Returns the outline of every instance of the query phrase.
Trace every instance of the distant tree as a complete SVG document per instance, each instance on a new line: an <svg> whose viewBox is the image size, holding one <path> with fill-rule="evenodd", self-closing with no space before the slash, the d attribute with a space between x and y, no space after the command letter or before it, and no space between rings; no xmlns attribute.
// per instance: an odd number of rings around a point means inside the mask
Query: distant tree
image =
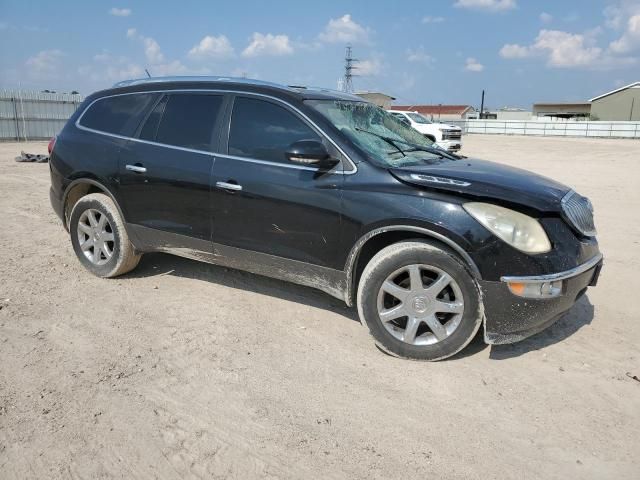
<svg viewBox="0 0 640 480"><path fill-rule="evenodd" d="M598 116L594 114L590 114L589 116L589 120L594 121L598 121L601 119Z"/></svg>

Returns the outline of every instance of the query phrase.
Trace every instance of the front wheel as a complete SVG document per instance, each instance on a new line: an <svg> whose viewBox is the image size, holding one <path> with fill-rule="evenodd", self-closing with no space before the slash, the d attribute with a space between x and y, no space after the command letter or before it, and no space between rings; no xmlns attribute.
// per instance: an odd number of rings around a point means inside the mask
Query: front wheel
<svg viewBox="0 0 640 480"><path fill-rule="evenodd" d="M109 278L124 274L136 267L141 257L135 250L129 239L122 220L114 202L107 195L95 193L82 197L74 206L69 221L69 228L73 248L80 262L94 275L105 278Z"/></svg>
<svg viewBox="0 0 640 480"><path fill-rule="evenodd" d="M358 286L357 303L360 318L368 327L377 344L385 351L398 357L432 361L446 358L460 351L473 339L481 324L483 316L478 286L458 258L439 248L424 242L416 241L406 241L388 246L375 255L364 269Z"/></svg>

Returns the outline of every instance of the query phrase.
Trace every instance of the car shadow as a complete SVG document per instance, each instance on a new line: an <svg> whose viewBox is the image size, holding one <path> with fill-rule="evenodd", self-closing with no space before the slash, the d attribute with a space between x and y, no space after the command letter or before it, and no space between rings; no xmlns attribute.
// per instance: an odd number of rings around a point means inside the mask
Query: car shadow
<svg viewBox="0 0 640 480"><path fill-rule="evenodd" d="M149 253L144 255L136 269L122 278L144 278L168 275L193 279L270 296L326 310L343 316L348 319L360 323L356 308L347 307L342 301L315 289L259 275L162 253ZM586 325L590 324L594 316L594 308L585 295L566 313L555 323L543 331L518 343L503 345L492 345L489 358L493 360L504 360L517 357L532 351L539 350L562 341ZM484 341L484 331L481 327L473 340L460 352L444 361L453 361L472 356L489 347Z"/></svg>
<svg viewBox="0 0 640 480"><path fill-rule="evenodd" d="M168 275L199 280L228 287L270 296L334 312L359 323L357 312L338 299L315 289L255 274L176 256L162 253L147 253L142 258L137 268L133 271L123 276L123 278L142 278Z"/></svg>
<svg viewBox="0 0 640 480"><path fill-rule="evenodd" d="M594 308L585 294L574 306L552 325L541 332L517 343L504 345L491 345L490 359L497 360L504 360L514 358L530 352L542 349L562 341L575 333L581 328L591 323L594 317Z"/></svg>

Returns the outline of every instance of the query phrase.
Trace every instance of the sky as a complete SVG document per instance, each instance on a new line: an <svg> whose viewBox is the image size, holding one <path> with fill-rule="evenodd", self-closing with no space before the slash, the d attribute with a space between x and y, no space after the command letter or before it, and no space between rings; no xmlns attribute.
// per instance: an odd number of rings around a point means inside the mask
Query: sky
<svg viewBox="0 0 640 480"><path fill-rule="evenodd" d="M0 0L0 88L46 89L87 94L110 86L119 80L144 77L146 68L153 75L209 75L242 76L288 84L336 88L343 74L345 46L350 44L358 61L353 82L355 90L379 91L392 95L401 104L479 104L482 89L486 90L486 104L494 108L513 106L530 109L533 102L582 101L640 79L640 0L422 0L316 1L186 0L178 2L142 1L57 1Z"/></svg>

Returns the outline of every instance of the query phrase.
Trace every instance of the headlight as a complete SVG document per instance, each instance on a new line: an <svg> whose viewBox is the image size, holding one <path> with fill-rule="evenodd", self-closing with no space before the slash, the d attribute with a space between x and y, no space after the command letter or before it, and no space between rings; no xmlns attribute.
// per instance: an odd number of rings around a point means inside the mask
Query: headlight
<svg viewBox="0 0 640 480"><path fill-rule="evenodd" d="M551 250L551 244L543 228L537 220L521 213L492 204L472 202L463 205L464 209L480 223L499 238L517 249L527 253L543 253Z"/></svg>

